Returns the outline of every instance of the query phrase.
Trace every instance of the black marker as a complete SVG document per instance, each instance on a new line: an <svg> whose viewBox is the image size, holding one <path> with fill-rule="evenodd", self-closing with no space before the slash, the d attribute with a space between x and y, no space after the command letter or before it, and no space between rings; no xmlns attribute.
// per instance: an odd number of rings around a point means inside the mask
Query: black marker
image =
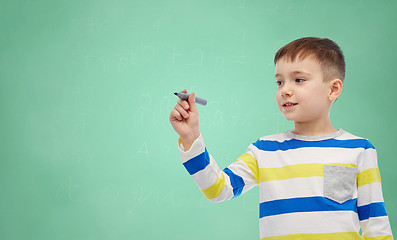
<svg viewBox="0 0 397 240"><path fill-rule="evenodd" d="M190 94L188 94L183 92L175 93L177 92L173 93L180 98L180 99L185 100L187 101ZM206 100L202 98L195 97L196 104L197 103L202 105L206 105L207 104L207 100Z"/></svg>

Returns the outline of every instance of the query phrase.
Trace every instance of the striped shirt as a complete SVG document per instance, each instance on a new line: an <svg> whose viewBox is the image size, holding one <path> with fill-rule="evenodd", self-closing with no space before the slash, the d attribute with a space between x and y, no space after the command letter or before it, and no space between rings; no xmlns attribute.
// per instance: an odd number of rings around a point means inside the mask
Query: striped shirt
<svg viewBox="0 0 397 240"><path fill-rule="evenodd" d="M328 135L313 137L297 135L289 131L279 134L263 137L249 146L247 152L223 170L219 168L212 156L208 153L201 134L188 151L184 151L183 146L179 140L180 152L183 164L207 199L213 202L220 202L234 198L246 192L258 184L260 192L259 212L260 240L285 240L296 239L313 240L317 239L338 240L350 239L387 240L393 239L389 221L386 211L382 193L380 173L378 167L376 150L368 140L353 135L341 129L336 132ZM358 233L361 227L363 236Z"/></svg>

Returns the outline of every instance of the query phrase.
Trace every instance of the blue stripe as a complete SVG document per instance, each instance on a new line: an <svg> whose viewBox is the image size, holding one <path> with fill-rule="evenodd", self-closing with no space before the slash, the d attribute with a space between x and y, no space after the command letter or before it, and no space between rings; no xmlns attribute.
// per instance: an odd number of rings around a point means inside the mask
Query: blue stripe
<svg viewBox="0 0 397 240"><path fill-rule="evenodd" d="M385 202L376 202L378 203L373 203L366 205L358 207L358 211L359 219L360 221L368 219L372 217L388 216L387 215L386 209L384 203Z"/></svg>
<svg viewBox="0 0 397 240"><path fill-rule="evenodd" d="M343 140L331 139L320 141L305 141L294 139L290 139L292 140L287 140L282 142L267 140L259 140L252 144L260 150L267 151L275 151L280 150L284 151L292 149L302 148L306 147L335 148L362 148L366 149L371 148L375 149L373 145L366 139L355 139Z"/></svg>
<svg viewBox="0 0 397 240"><path fill-rule="evenodd" d="M324 197L305 197L301 198L284 199L271 201L261 203L259 211L260 218L276 215L299 212L304 212L327 211L353 211L357 213L357 207L356 205L357 199L352 199L342 204L340 204Z"/></svg>
<svg viewBox="0 0 397 240"><path fill-rule="evenodd" d="M233 198L238 196L241 195L243 189L245 185L243 178L237 175L228 168L225 168L223 171L229 176L231 184L233 188L233 192L234 196Z"/></svg>
<svg viewBox="0 0 397 240"><path fill-rule="evenodd" d="M205 151L199 155L189 160L184 163L183 164L189 173L191 175L192 175L199 171L203 170L210 162L210 158L206 148L205 147Z"/></svg>

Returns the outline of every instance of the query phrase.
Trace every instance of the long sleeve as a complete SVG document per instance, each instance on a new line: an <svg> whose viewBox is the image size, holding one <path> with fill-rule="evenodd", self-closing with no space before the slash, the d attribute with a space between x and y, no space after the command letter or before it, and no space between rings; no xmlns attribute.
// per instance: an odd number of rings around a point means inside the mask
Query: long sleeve
<svg viewBox="0 0 397 240"><path fill-rule="evenodd" d="M222 171L209 153L208 153L204 143L203 137L201 136L196 140L188 151L184 151L183 146L179 140L179 147L182 163L194 180L206 198L213 202L221 202L239 196L258 184L258 165L254 156L252 144L248 148L247 153L241 155L238 159L223 170Z"/></svg>
<svg viewBox="0 0 397 240"><path fill-rule="evenodd" d="M363 237L367 240L392 240L393 238L389 221L385 206L382 192L380 172L379 172L377 160L377 154L375 149L368 141L368 145L362 154L358 162L357 187L358 187L357 198L358 215L360 221L360 225L363 231Z"/></svg>

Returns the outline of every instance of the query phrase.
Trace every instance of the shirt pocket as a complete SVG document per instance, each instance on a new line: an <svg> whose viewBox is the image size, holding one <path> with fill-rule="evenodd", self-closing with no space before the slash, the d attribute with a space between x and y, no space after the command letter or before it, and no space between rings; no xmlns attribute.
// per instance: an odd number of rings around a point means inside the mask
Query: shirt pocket
<svg viewBox="0 0 397 240"><path fill-rule="evenodd" d="M357 169L353 167L348 167L332 165L324 165L324 185L323 183L324 197L325 197L334 201L341 204L353 198L354 191L357 172Z"/></svg>

